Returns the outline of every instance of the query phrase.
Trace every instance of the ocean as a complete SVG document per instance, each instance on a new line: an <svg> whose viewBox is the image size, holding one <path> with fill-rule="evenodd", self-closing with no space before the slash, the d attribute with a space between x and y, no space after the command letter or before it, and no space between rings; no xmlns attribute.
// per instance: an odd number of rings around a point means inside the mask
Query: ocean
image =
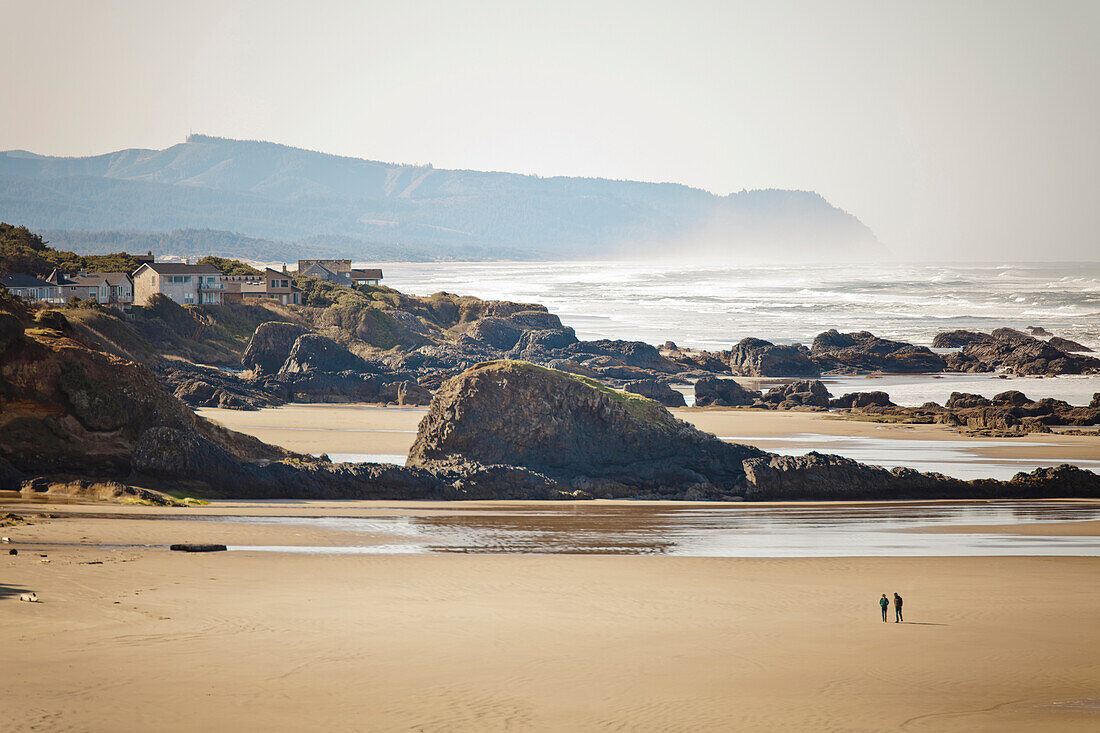
<svg viewBox="0 0 1100 733"><path fill-rule="evenodd" d="M670 340L679 345L714 350L726 349L744 337L753 336L779 343L810 343L816 334L834 327L841 331L868 330L883 337L929 345L937 332L956 329L989 330L1004 326L1021 329L1035 325L1100 351L1100 263L969 265L838 265L789 266L675 265L668 262L563 262L396 263L384 265L384 284L410 294L425 295L441 291L484 298L542 303L574 329L582 340L613 338L643 341L657 345Z"/></svg>
<svg viewBox="0 0 1100 733"><path fill-rule="evenodd" d="M996 328L1038 326L1100 352L1100 263L966 265L954 264L756 266L677 264L658 262L561 261L555 262L398 263L384 264L384 284L410 294L425 295L441 291L484 298L544 304L584 340L607 338L644 341L658 346L669 340L683 346L715 350L728 349L744 337L753 336L779 343L811 343L815 335L833 327L843 332L867 330L883 337L929 346L937 332L959 329L990 331ZM883 389L899 404L916 405L932 400L943 403L953 390L990 395L1016 388L1033 398L1053 397L1085 405L1100 389L1100 377L1016 378L1005 380L986 375L905 376L827 378L832 393Z"/></svg>

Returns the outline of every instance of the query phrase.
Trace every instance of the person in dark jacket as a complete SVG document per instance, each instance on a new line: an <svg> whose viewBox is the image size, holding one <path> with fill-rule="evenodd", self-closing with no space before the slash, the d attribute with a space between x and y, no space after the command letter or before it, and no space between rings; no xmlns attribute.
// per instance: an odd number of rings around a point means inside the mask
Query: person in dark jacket
<svg viewBox="0 0 1100 733"><path fill-rule="evenodd" d="M887 622L887 612L889 604L889 601L886 595L887 594L883 594L879 601L880 606L882 614L882 619L884 623Z"/></svg>
<svg viewBox="0 0 1100 733"><path fill-rule="evenodd" d="M902 612L903 604L903 599L896 591L894 594L894 604L896 617L895 621L896 623L904 621Z"/></svg>

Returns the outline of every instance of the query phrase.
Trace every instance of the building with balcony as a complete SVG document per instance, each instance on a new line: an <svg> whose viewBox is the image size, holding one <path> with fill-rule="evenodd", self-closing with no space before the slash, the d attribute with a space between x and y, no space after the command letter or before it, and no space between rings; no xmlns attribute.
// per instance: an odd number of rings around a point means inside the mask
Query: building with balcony
<svg viewBox="0 0 1100 733"><path fill-rule="evenodd" d="M27 274L18 273L0 274L0 282L13 294L29 302L59 303L63 302L59 294L59 290L57 285Z"/></svg>
<svg viewBox="0 0 1100 733"><path fill-rule="evenodd" d="M100 304L127 307L133 303L133 284L128 274L124 272L90 273L82 271L76 274L62 273L55 269L45 280L58 287L58 294L62 302L74 297L84 300L92 300Z"/></svg>
<svg viewBox="0 0 1100 733"><path fill-rule="evenodd" d="M168 263L146 262L136 270L133 277L134 289L134 302L139 305L147 305L154 294L161 294L182 305L222 304L225 290L222 273L212 266L177 263Z"/></svg>
<svg viewBox="0 0 1100 733"><path fill-rule="evenodd" d="M267 267L263 273L244 275L226 275L221 278L224 285L223 302L244 302L255 299L276 299L284 305L301 304L301 289L295 286L287 272L280 272Z"/></svg>

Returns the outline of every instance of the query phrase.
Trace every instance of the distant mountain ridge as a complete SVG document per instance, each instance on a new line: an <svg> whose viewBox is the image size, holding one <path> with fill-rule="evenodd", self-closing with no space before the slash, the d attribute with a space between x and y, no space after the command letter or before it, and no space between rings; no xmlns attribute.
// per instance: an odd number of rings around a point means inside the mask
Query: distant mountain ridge
<svg viewBox="0 0 1100 733"><path fill-rule="evenodd" d="M487 258L525 256L536 258L611 255L657 247L690 250L705 241L711 253L735 255L763 245L795 257L814 252L856 255L878 244L872 232L857 219L813 192L776 190L745 191L724 196L678 184L439 169L336 156L272 143L191 135L186 142L161 150L130 149L84 158L44 156L24 151L0 152L0 219L64 236L60 230L76 230L84 240L125 244L128 234L196 230L241 234L239 245L255 258L264 259L265 242L294 243L293 251L330 251L332 242L362 249L347 254L408 251L417 258Z"/></svg>

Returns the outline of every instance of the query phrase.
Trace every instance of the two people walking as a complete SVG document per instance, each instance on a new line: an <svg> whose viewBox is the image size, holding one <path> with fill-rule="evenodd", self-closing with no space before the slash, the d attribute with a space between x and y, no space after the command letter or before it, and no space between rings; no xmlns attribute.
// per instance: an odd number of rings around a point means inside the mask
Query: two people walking
<svg viewBox="0 0 1100 733"><path fill-rule="evenodd" d="M894 593L894 604L896 616L895 623L904 622L902 611L903 605L903 599L898 593ZM879 603L881 609L883 623L887 622L888 609L890 602L886 594L882 594Z"/></svg>

